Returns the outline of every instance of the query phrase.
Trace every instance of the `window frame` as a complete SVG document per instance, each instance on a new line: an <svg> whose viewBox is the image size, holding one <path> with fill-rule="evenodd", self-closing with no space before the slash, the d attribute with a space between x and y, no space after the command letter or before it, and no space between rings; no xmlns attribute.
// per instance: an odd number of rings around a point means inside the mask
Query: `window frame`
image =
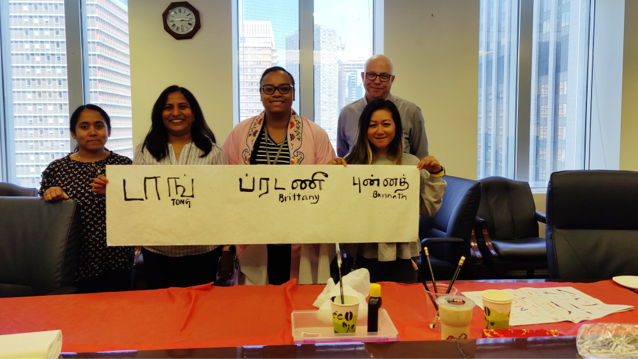
<svg viewBox="0 0 638 359"><path fill-rule="evenodd" d="M322 0L298 0L299 8L299 72L297 100L301 114L313 123L315 119L314 72L314 1ZM233 108L233 127L240 122L240 90L239 67L239 34L238 29L239 21L238 0L232 0L232 54ZM384 38L384 0L372 0L373 22L373 55L382 54L384 50L383 44Z"/></svg>
<svg viewBox="0 0 638 359"><path fill-rule="evenodd" d="M508 152L507 160L508 162L507 169L499 173L485 171L485 160L477 161L477 176L479 180L493 175L528 182L534 191L545 190L545 187L534 186L534 181L531 177L530 165L534 160L534 149L529 147L532 143L531 134L531 122L536 114L536 109L532 108L533 103L532 96L537 94L532 90L536 83L533 77L535 46L533 41L534 31L541 31L543 28L535 29L534 13L539 14L539 8L544 1L538 0L511 0L518 5L518 37L517 76L515 84L516 98L515 106L514 135L515 142ZM585 65L587 73L585 87L588 94L591 90L591 70L593 47L592 38L595 26L595 0L590 0L589 11L589 27ZM591 138L591 112L588 105L584 118L584 129L577 140L582 146L582 154L580 162L582 169L590 169L590 163L586 155L589 150ZM479 160L486 154L480 137L477 148ZM552 130L545 127L544 138L552 138L554 134L546 132ZM548 181L551 173L546 173L547 168L543 168L541 172L545 172L545 180ZM495 146L495 141L485 142L485 146ZM553 152L548 148L546 155L549 160ZM548 96L542 89L537 95ZM482 163L480 174L478 164L478 163ZM490 119L480 119L485 123ZM481 26L479 31L484 31ZM492 161L492 166L497 162Z"/></svg>

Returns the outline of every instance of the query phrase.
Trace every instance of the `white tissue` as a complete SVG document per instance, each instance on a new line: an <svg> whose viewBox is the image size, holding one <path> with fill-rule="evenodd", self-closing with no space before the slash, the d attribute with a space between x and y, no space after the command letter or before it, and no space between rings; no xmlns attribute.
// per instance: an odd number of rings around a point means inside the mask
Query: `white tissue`
<svg viewBox="0 0 638 359"><path fill-rule="evenodd" d="M358 325L367 325L367 304L366 299L369 295L370 283L370 279L369 270L362 268L351 272L342 278L343 284L344 295L352 295L358 297L360 300L358 317L357 321ZM330 278L321 294L317 298L313 304L315 307L319 308L319 317L321 321L328 325L332 325L332 320L330 299L331 297L340 295L340 286L334 283L333 279Z"/></svg>
<svg viewBox="0 0 638 359"><path fill-rule="evenodd" d="M62 344L62 332L59 330L48 331L27 333L18 334L0 335L0 358L40 358L44 359L51 358L57 359L60 355Z"/></svg>

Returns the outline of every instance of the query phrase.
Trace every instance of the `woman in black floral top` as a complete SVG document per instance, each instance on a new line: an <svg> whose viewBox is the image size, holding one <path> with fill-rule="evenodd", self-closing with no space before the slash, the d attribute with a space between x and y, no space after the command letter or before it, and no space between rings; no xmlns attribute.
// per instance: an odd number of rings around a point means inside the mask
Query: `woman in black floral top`
<svg viewBox="0 0 638 359"><path fill-rule="evenodd" d="M70 131L79 144L73 153L52 162L42 174L40 194L47 201L55 201L73 198L78 202L81 216L81 231L78 262L76 268L75 278L78 291L83 293L109 291L120 291L132 289L132 271L134 259L134 247L106 247L105 196L95 193L100 191L93 182L94 177L105 174L106 165L128 165L133 162L128 158L114 153L104 147L111 132L110 118L102 108L89 104L78 108L72 115L70 121Z"/></svg>

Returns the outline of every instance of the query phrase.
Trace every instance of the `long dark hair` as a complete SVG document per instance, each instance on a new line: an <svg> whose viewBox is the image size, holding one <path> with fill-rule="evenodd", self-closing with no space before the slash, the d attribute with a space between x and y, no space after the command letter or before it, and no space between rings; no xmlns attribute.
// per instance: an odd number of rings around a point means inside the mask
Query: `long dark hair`
<svg viewBox="0 0 638 359"><path fill-rule="evenodd" d="M74 134L77 133L75 129L79 120L79 118L84 110L93 110L98 112L104 120L106 124L107 128L110 133L111 129L111 121L109 115L100 107L96 105L91 104L87 104L78 107L73 113L70 118L69 127L70 131ZM74 148L74 153L79 151L79 145L76 145L75 150Z"/></svg>
<svg viewBox="0 0 638 359"><path fill-rule="evenodd" d="M198 148L204 152L200 157L204 157L208 155L212 149L213 143L217 143L215 137L212 131L207 124L202 111L198 102L192 93L185 88L174 85L166 88L160 95L154 104L151 116L152 122L151 127L144 141L142 151L145 147L152 155L158 161L168 156L168 134L163 122L162 113L168 97L170 93L178 92L182 93L190 105L195 121L193 121L191 129L191 137L192 141Z"/></svg>
<svg viewBox="0 0 638 359"><path fill-rule="evenodd" d="M346 162L350 164L371 164L374 160L375 154L371 146L367 137L368 130L373 113L379 110L387 110L391 112L392 118L395 124L395 136L388 146L388 157L392 159L394 165L400 165L403 152L403 133L401 120L399 112L395 104L388 100L382 99L378 99L368 103L364 109L359 119L358 132L357 140L351 151L345 158Z"/></svg>

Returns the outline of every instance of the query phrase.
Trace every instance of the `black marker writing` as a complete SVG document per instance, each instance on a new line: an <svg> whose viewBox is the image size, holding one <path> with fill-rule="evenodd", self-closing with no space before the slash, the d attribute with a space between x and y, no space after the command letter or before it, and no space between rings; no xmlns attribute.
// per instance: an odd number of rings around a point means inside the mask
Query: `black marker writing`
<svg viewBox="0 0 638 359"><path fill-rule="evenodd" d="M123 179L123 183L124 199L126 201L142 201L145 199L141 198L128 198L127 196L126 183L126 179Z"/></svg>
<svg viewBox="0 0 638 359"><path fill-rule="evenodd" d="M322 190L322 182L326 181L323 179L315 179L315 176L319 174L323 175L326 178L328 178L328 174L322 171L318 171L313 174L310 179L303 180L301 179L297 179L292 181L291 188L294 190L298 188L304 190L307 188L312 189L316 189L318 182L319 190Z"/></svg>
<svg viewBox="0 0 638 359"><path fill-rule="evenodd" d="M382 183L384 187L401 187L394 190L394 193L407 190L409 188L409 184L406 179L404 174L402 178L387 178L382 181L379 179L372 178L364 179L362 182L360 177L353 177L353 186L358 187L359 193L361 193L361 187L381 187ZM370 176L373 177L373 175Z"/></svg>
<svg viewBox="0 0 638 359"><path fill-rule="evenodd" d="M248 189L243 187L243 182L241 177L239 180L239 188L241 192L253 192L254 190L255 184L255 180L253 176L252 181L252 188ZM245 175L248 176L248 174Z"/></svg>
<svg viewBox="0 0 638 359"><path fill-rule="evenodd" d="M184 198L194 198L194 179L191 179L191 194L186 196L185 191L186 193L186 188L182 185L178 184L177 180L181 179L178 177L168 177L167 179L167 183L168 187L169 197L173 197L171 195L171 185L170 181L173 180L174 187L176 196L178 196ZM181 189L181 194L180 192Z"/></svg>

